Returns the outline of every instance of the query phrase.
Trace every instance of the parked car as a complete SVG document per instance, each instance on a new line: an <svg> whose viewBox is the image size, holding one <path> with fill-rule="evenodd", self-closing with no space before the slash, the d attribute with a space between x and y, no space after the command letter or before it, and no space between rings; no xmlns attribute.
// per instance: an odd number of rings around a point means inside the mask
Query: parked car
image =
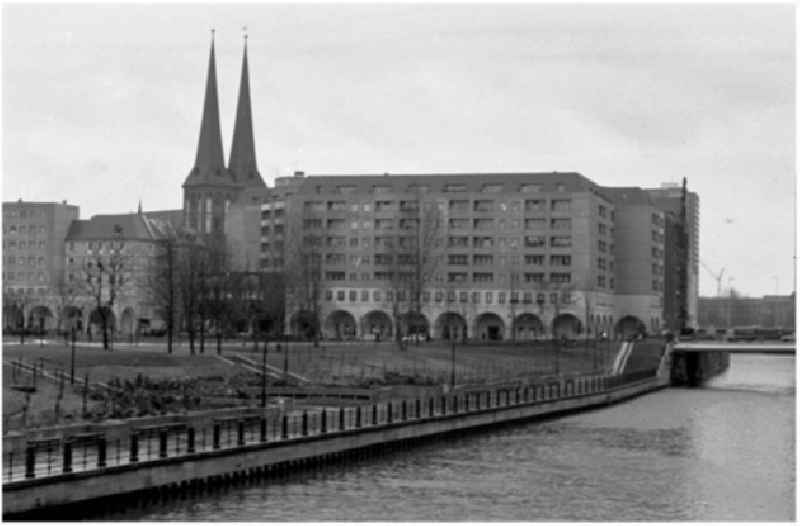
<svg viewBox="0 0 800 526"><path fill-rule="evenodd" d="M780 341L789 343L789 342L793 343L796 341L795 338L795 334L793 331L792 333L783 335Z"/></svg>

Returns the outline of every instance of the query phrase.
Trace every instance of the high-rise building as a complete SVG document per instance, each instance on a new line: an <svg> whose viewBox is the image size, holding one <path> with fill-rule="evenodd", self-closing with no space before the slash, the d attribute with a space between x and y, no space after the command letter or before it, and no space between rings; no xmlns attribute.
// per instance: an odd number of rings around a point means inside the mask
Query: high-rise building
<svg viewBox="0 0 800 526"><path fill-rule="evenodd" d="M23 326L38 329L51 328L54 318L51 308L52 298L58 291L64 278L64 239L70 223L79 217L79 207L62 202L32 202L19 200L2 203L3 221L3 270L2 275L4 306L3 327L14 330Z"/></svg>

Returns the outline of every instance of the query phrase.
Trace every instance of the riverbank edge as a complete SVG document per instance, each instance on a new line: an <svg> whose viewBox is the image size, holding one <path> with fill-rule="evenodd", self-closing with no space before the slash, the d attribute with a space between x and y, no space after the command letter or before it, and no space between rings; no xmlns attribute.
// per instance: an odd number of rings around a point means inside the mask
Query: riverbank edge
<svg viewBox="0 0 800 526"><path fill-rule="evenodd" d="M3 520L32 519L32 515L55 518L59 510L67 506L84 505L96 500L128 496L150 490L160 490L167 494L186 488L194 483L209 484L223 482L230 478L245 478L283 470L288 467L324 463L359 450L387 447L400 442L409 445L412 441L503 424L554 417L619 403L670 386L663 376L655 376L598 392L574 395L553 400L542 400L463 413L440 415L419 420L410 420L377 426L335 432L322 436L298 437L283 441L249 445L233 449L210 451L107 468L100 472L75 472L47 478L10 482L3 485Z"/></svg>

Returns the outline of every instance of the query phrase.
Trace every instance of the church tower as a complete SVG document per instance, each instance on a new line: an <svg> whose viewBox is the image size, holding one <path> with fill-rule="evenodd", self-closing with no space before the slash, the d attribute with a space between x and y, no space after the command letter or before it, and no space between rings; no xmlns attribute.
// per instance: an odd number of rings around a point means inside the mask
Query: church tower
<svg viewBox="0 0 800 526"><path fill-rule="evenodd" d="M264 188L265 184L257 168L254 140L249 82L249 76L247 54L247 36L245 35L240 85L228 168L233 180L246 188Z"/></svg>
<svg viewBox="0 0 800 526"><path fill-rule="evenodd" d="M205 234L219 234L223 232L226 211L241 189L241 185L236 184L230 173L225 167L219 120L219 110L213 29L200 132L195 162L183 185L184 193L184 218L187 226Z"/></svg>

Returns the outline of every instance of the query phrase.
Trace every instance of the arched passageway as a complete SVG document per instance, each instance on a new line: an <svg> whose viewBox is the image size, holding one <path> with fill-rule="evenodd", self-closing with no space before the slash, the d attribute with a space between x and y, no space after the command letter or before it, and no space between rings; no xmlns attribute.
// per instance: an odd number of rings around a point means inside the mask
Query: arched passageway
<svg viewBox="0 0 800 526"><path fill-rule="evenodd" d="M313 312L306 310L302 310L295 313L291 318L290 323L292 334L307 339L312 339L318 333L318 322L316 317Z"/></svg>
<svg viewBox="0 0 800 526"><path fill-rule="evenodd" d="M505 336L505 325L502 319L497 314L491 313L483 313L476 318L475 323L475 336L482 341L492 341L503 340Z"/></svg>
<svg viewBox="0 0 800 526"><path fill-rule="evenodd" d="M516 316L514 327L516 331L516 340L533 340L542 336L545 332L544 325L541 320L537 315L530 313L524 313Z"/></svg>
<svg viewBox="0 0 800 526"><path fill-rule="evenodd" d="M644 322L637 317L632 315L626 315L619 320L616 326L616 334L623 339L633 337L640 334L645 335L647 331Z"/></svg>
<svg viewBox="0 0 800 526"><path fill-rule="evenodd" d="M581 332L581 321L574 315L569 313L559 314L553 321L552 328L553 337L559 338L575 339Z"/></svg>
<svg viewBox="0 0 800 526"><path fill-rule="evenodd" d="M438 337L446 340L453 339L466 339L467 335L467 322L461 314L453 312L445 312L438 317L436 323L436 330Z"/></svg>
<svg viewBox="0 0 800 526"><path fill-rule="evenodd" d="M109 334L113 334L116 326L116 320L113 312L106 306L100 308L96 308L90 313L87 330L87 335L91 337L102 337L104 319L105 321L105 326Z"/></svg>
<svg viewBox="0 0 800 526"><path fill-rule="evenodd" d="M367 338L372 338L377 341L389 339L392 335L392 321L388 314L382 311L375 310L368 313L362 318L362 334Z"/></svg>
<svg viewBox="0 0 800 526"><path fill-rule="evenodd" d="M350 312L343 310L338 310L331 312L327 317L324 325L326 338L341 340L354 339L356 336L356 321L354 317Z"/></svg>
<svg viewBox="0 0 800 526"><path fill-rule="evenodd" d="M70 305L63 308L63 319L62 330L69 332L74 330L80 333L83 331L83 314L81 309L75 306Z"/></svg>
<svg viewBox="0 0 800 526"><path fill-rule="evenodd" d="M400 321L403 327L403 334L407 336L424 340L428 339L430 328L427 318L423 314L415 312L409 312L400 316Z"/></svg>
<svg viewBox="0 0 800 526"><path fill-rule="evenodd" d="M47 306L39 305L32 308L29 314L27 326L30 330L41 332L54 328L55 323L55 319L50 310Z"/></svg>
<svg viewBox="0 0 800 526"><path fill-rule="evenodd" d="M24 317L22 309L15 305L4 305L3 309L4 323L4 327L6 330L15 331L22 329L24 325Z"/></svg>

